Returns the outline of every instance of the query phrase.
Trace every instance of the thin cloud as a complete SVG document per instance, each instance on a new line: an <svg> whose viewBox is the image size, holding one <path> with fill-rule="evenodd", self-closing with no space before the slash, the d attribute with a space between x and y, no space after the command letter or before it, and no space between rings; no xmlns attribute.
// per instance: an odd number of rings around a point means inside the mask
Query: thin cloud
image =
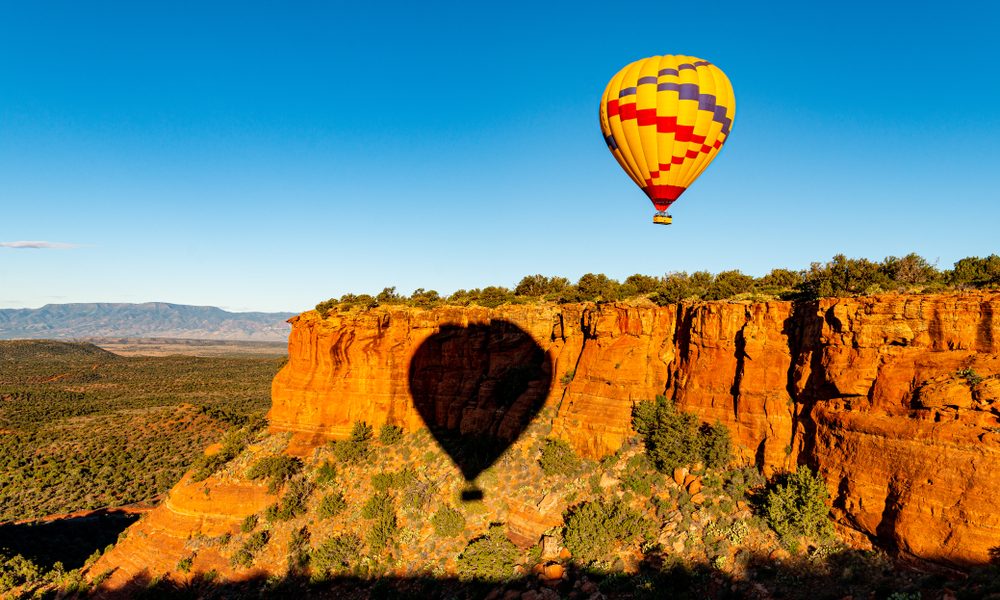
<svg viewBox="0 0 1000 600"><path fill-rule="evenodd" d="M76 244L59 242L39 241L12 241L10 242L0 242L0 248L25 249L71 249L80 247Z"/></svg>

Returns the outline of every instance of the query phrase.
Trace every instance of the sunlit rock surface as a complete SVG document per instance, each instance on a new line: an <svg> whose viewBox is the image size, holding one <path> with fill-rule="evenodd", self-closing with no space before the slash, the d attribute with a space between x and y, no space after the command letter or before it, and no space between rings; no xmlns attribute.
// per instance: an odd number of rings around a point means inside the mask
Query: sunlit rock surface
<svg viewBox="0 0 1000 600"><path fill-rule="evenodd" d="M988 563L990 549L1000 546L1000 513L995 506L1000 479L1000 294L991 291L932 295L895 295L807 302L695 303L658 307L651 304L553 305L420 309L393 307L320 316L310 311L292 319L289 362L273 380L270 431L292 433L286 452L306 457L327 440L347 437L355 421L396 424L410 430L436 426L510 436L517 433L516 400L508 407L456 375L457 367L482 358L472 344L439 344L433 359L440 365L430 381L412 380L411 360L425 341L447 328L514 324L547 354L548 392L536 380L517 392L545 396L541 419L551 419L551 432L586 457L597 458L613 452L632 434L630 416L634 403L663 394L707 422L721 422L731 430L738 459L773 473L807 463L826 477L837 523L857 541L867 539L921 558L960 565ZM273 502L261 483L213 478L198 485L184 479L161 506L129 529L125 540L97 563L91 573L114 568L111 582L126 581L140 572L163 573L191 552L192 539L238 532L240 520ZM558 522L559 514L541 506L509 506L510 530L522 545ZM445 398L426 425L411 395L411 385L467 390ZM523 352L490 353L487 372L505 373L519 366ZM196 569L230 573L230 567L207 550L198 554Z"/></svg>

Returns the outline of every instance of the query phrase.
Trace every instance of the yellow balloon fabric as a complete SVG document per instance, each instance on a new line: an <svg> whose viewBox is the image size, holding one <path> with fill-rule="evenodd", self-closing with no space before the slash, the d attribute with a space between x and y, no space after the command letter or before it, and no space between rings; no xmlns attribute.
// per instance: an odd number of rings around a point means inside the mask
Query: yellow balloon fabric
<svg viewBox="0 0 1000 600"><path fill-rule="evenodd" d="M643 189L658 210L665 211L690 185L716 156L729 135L735 114L735 99L731 84L721 69L706 61L691 56L668 55L637 60L620 70L607 85L600 106L600 125L609 149L622 167L639 187Z"/></svg>

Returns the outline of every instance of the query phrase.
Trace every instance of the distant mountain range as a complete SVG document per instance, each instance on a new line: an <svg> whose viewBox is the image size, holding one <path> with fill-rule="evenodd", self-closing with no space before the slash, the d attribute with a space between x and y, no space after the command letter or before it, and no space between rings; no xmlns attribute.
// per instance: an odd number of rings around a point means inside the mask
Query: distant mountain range
<svg viewBox="0 0 1000 600"><path fill-rule="evenodd" d="M182 305L157 302L135 304L129 303L93 303L49 304L37 309L0 309L0 339L67 339L123 337L138 338L176 338L230 340L281 341L287 339L290 327L285 321L297 313L229 312L216 307Z"/></svg>

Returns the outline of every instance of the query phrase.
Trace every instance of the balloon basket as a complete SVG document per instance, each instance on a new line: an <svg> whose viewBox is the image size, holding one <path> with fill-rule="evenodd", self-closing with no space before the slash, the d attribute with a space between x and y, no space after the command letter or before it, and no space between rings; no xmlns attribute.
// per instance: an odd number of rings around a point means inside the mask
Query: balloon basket
<svg viewBox="0 0 1000 600"><path fill-rule="evenodd" d="M471 485L462 490L461 495L462 502L473 502L482 500L484 496L483 490L478 488L473 485Z"/></svg>
<svg viewBox="0 0 1000 600"><path fill-rule="evenodd" d="M653 224L670 225L672 222L672 216L662 211L654 214L653 219Z"/></svg>

